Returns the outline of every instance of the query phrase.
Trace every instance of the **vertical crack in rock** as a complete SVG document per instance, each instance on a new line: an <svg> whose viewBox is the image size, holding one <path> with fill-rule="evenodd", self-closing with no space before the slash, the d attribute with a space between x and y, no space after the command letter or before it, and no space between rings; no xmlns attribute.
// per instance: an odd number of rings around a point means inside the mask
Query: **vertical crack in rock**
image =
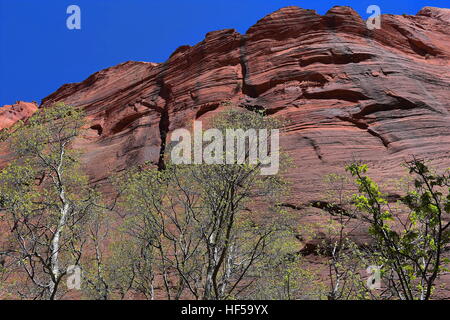
<svg viewBox="0 0 450 320"><path fill-rule="evenodd" d="M367 127L367 132L373 136L379 139L382 143L385 148L388 149L389 145L389 142L380 134L372 129L368 128Z"/></svg>
<svg viewBox="0 0 450 320"><path fill-rule="evenodd" d="M158 170L166 170L165 158L165 154L167 143L167 136L169 132L170 127L170 123L169 108L171 103L173 99L172 89L171 89L170 85L166 84L162 78L159 82L158 80L161 89L159 94L165 101L165 105L160 111L160 116L159 129L161 142L158 163Z"/></svg>
<svg viewBox="0 0 450 320"><path fill-rule="evenodd" d="M240 41L240 63L242 75L242 87L241 85L242 94L249 97L253 98L257 98L258 96L256 90L253 86L249 84L248 77L248 63L246 45L246 37L247 36L243 35L241 40Z"/></svg>
<svg viewBox="0 0 450 320"><path fill-rule="evenodd" d="M311 146L314 150L318 159L324 162L322 154L320 147L314 139L304 136L303 138L308 141Z"/></svg>
<svg viewBox="0 0 450 320"><path fill-rule="evenodd" d="M167 143L167 136L169 131L170 123L169 113L167 108L164 108L161 113L160 116L159 128L161 141L159 157L158 164L158 170L165 170L166 168L165 159L165 154Z"/></svg>

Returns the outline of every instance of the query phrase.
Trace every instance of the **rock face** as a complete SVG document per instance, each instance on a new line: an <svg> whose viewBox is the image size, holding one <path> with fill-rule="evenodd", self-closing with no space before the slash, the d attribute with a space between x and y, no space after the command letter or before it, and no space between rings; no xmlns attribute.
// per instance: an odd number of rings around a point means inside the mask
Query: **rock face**
<svg viewBox="0 0 450 320"><path fill-rule="evenodd" d="M32 114L37 111L38 107L36 103L30 103L19 101L12 105L6 105L0 108L0 130L7 128L9 128L19 121L28 119Z"/></svg>
<svg viewBox="0 0 450 320"><path fill-rule="evenodd" d="M95 180L102 180L113 172L146 160L158 163L168 135L173 129L189 125L192 120L206 117L219 109L222 102L228 101L245 108L265 108L269 115L283 115L292 120L282 138L282 145L291 154L297 165L288 175L295 181L295 195L291 201L296 204L316 199L322 188L322 178L324 174L341 170L345 163L353 159L360 159L369 163L375 175L381 178L399 176L398 164L412 154L430 159L439 167L449 166L450 138L449 118L450 78L450 28L449 9L425 7L415 16L382 15L380 30L369 30L359 15L349 7L335 7L322 17L313 11L292 7L286 7L261 19L243 35L231 29L211 32L198 45L179 47L165 63L127 62L96 73L81 83L65 85L43 100L41 107L49 107L59 100L84 108L89 116L91 132L83 143L90 172Z"/></svg>
<svg viewBox="0 0 450 320"><path fill-rule="evenodd" d="M298 207L319 199L323 188L323 176L329 173L341 172L344 165L353 159L362 160L369 164L372 174L381 181L400 176L399 164L412 155L428 159L438 168L450 167L450 9L425 7L414 16L382 15L380 30L369 30L360 16L350 7L334 7L324 15L295 7L286 7L263 18L242 35L233 29L209 32L203 41L192 47L180 46L165 63L128 62L97 72L83 82L65 85L42 101L41 107L50 107L53 103L62 101L85 109L88 115L90 131L78 144L85 152L85 161L93 181L102 181L112 173L147 160L160 165L168 137L174 129L189 126L194 119L204 119L224 108L220 105L227 101L246 109L265 109L268 115L283 116L291 121L282 135L281 146L288 151L297 166L288 173L294 188L289 206ZM4 110L0 117L0 128L8 126L14 121ZM20 103L9 108L25 106L15 119L34 109L29 105Z"/></svg>

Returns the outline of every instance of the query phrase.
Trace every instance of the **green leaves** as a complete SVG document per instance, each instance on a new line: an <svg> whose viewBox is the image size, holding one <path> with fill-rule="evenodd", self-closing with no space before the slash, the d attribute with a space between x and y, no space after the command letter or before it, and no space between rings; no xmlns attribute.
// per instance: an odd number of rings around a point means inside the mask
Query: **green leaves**
<svg viewBox="0 0 450 320"><path fill-rule="evenodd" d="M127 218L124 230L129 237L136 242L140 250L150 248L156 252L149 262L152 269L160 275L170 273L171 281L176 284L172 286L163 283L167 297L178 299L182 293L200 299L225 299L236 298L242 284L259 282L255 275L262 279L266 275L258 274L271 262L276 263L274 257L279 257L279 263L288 264L281 256L281 251L287 251L294 255L297 248L285 242L279 243L275 240L289 238L296 241L291 234L287 235L286 221L290 218L277 204L281 193L287 188L287 183L277 175L267 176L260 175L259 164L240 163L236 161L228 164L180 164L168 163L163 170L159 170L150 164L144 165L126 172L113 183L117 185L121 195L120 206ZM215 119L214 127L222 131L228 128L251 129L260 128L269 129L275 125L274 120L253 112L237 111L229 110ZM276 281L295 283L290 278L294 273L293 266L277 275ZM267 284L261 279L261 285Z"/></svg>
<svg viewBox="0 0 450 320"><path fill-rule="evenodd" d="M60 150L73 140L79 134L84 122L84 115L82 110L60 103L51 107L43 109L39 109L26 123L22 123L14 127L7 139L13 151L20 157L42 157L42 161L53 163L58 160L55 158Z"/></svg>
<svg viewBox="0 0 450 320"><path fill-rule="evenodd" d="M345 169L354 177L359 193L353 195L353 203L356 208L369 223L369 232L373 237L375 245L373 254L382 258L386 275L396 275L386 279L396 288L393 292L403 299L429 299L433 291L435 279L441 271L446 260L442 259L443 249L450 241L448 231L445 231L444 212L450 212L450 197L448 193L449 177L445 174L439 175L430 170L423 161L414 159L406 164L409 170L409 174L414 177L413 186L400 200L401 206L394 210L388 202L376 183L367 176L368 168L365 164L355 163L350 165Z"/></svg>
<svg viewBox="0 0 450 320"><path fill-rule="evenodd" d="M98 194L88 186L88 180L78 160L78 153L73 149L72 142L80 134L83 124L83 112L75 108L61 103L51 107L39 110L26 123L19 123L2 135L2 140L9 144L10 150L16 154L16 160L0 171L0 196L2 213L11 230L11 246L14 250L14 258L18 265L29 279L25 280L31 284L29 292L23 292L33 298L55 298L66 267L78 263L82 253L82 248L86 240L83 236L84 229L82 226L88 219L89 214L98 209Z"/></svg>

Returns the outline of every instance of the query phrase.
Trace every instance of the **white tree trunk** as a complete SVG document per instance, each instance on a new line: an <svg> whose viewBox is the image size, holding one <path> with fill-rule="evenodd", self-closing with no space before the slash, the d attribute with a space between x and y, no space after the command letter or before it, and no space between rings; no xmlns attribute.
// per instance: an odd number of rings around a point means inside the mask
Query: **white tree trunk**
<svg viewBox="0 0 450 320"><path fill-rule="evenodd" d="M61 235L67 220L69 214L70 206L65 194L65 189L62 180L63 163L63 159L65 154L64 145L63 146L60 153L60 158L59 165L56 171L57 178L55 182L56 186L59 191L59 196L61 203L60 211L60 215L57 228L55 232L54 236L52 240L51 251L51 268L53 277L50 281L49 285L50 293L50 298L53 299L55 294L56 286L60 273L59 259L60 241Z"/></svg>

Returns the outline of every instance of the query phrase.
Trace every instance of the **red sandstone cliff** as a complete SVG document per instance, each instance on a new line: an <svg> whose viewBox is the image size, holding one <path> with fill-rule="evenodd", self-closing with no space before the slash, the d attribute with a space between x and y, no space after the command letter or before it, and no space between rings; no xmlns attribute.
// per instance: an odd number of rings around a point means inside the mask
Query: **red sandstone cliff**
<svg viewBox="0 0 450 320"><path fill-rule="evenodd" d="M349 7L334 7L325 15L294 7L286 7L260 20L243 35L233 30L216 31L208 33L203 41L193 47L182 46L163 64L128 62L97 72L83 82L65 85L43 100L41 107L48 107L59 100L82 107L88 112L91 125L91 135L83 143L90 172L97 181L115 171L145 160L158 162L164 134L187 124L194 119L204 117L217 108L221 102L230 101L247 108L266 108L268 114L285 114L293 123L282 137L282 146L291 153L298 167L290 173L297 183L294 202L314 198L321 189L321 179L324 174L340 169L346 161L356 158L369 162L379 178L398 175L397 164L412 154L429 158L439 167L450 166L449 154L450 150L449 106L450 90L450 9L424 8L415 16L382 15L381 30L368 30L360 16Z"/></svg>
<svg viewBox="0 0 450 320"><path fill-rule="evenodd" d="M26 120L37 111L38 107L36 103L30 103L19 101L12 105L4 105L0 110L0 130L11 127L17 122L21 120Z"/></svg>
<svg viewBox="0 0 450 320"><path fill-rule="evenodd" d="M243 35L231 29L211 32L198 45L179 47L165 63L128 62L97 72L81 83L66 84L43 100L41 107L50 107L53 103L61 101L84 108L89 115L90 133L80 144L85 151L85 161L94 180L102 180L113 172L146 160L158 163L163 142L161 138L176 128L187 125L194 119L206 117L224 101L230 101L244 108L265 108L268 115L283 114L292 121L282 138L282 146L290 152L298 167L289 174L296 181L293 203L315 199L322 188L321 181L324 174L337 171L349 160L360 159L368 162L380 178L398 176L398 163L412 154L428 158L438 167L450 167L450 106L450 10L427 7L414 16L382 15L381 30L368 30L360 16L349 7L335 7L322 16L311 10L287 7L264 17ZM36 109L35 105L21 102L0 110L0 129L29 116Z"/></svg>

